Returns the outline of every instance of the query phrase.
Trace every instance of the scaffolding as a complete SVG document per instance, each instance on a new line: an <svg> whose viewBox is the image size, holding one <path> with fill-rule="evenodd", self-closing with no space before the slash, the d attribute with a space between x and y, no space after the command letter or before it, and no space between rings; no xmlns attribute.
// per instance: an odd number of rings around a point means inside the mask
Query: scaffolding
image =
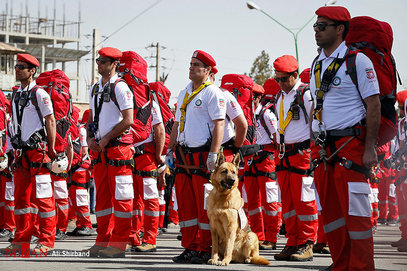
<svg viewBox="0 0 407 271"><path fill-rule="evenodd" d="M81 90L80 82L81 72L81 58L89 52L81 50L81 32L80 9L79 10L78 21L65 21L65 9L62 21L56 18L56 5L54 8L54 18L50 19L46 17L31 17L28 13L28 9L26 6L26 15L16 15L11 12L0 14L0 41L8 45L16 47L36 57L40 62L40 72L59 68L65 72L71 81L71 86L77 85L71 90L74 101L86 101L86 91ZM14 67L16 57L13 53L2 51L0 47L0 56L2 61L12 63L5 63L0 72L0 77L14 76L14 69L10 70L6 67ZM2 81L10 81L8 80L0 80L0 89L7 90L11 90L12 85L9 86L1 85ZM76 67L67 72L66 67L68 62L72 62ZM8 1L6 4L6 12L8 9ZM75 85L72 81L76 81Z"/></svg>

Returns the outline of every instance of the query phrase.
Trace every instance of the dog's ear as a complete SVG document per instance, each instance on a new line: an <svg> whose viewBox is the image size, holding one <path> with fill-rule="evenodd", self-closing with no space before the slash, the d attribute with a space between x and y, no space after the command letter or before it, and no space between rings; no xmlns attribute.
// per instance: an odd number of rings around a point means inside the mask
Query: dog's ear
<svg viewBox="0 0 407 271"><path fill-rule="evenodd" d="M216 165L215 167L217 168L225 162L225 155L224 157L223 151L220 151L218 155Z"/></svg>
<svg viewBox="0 0 407 271"><path fill-rule="evenodd" d="M238 169L239 167L240 161L241 159L239 151L238 154L237 152L232 161L232 162Z"/></svg>

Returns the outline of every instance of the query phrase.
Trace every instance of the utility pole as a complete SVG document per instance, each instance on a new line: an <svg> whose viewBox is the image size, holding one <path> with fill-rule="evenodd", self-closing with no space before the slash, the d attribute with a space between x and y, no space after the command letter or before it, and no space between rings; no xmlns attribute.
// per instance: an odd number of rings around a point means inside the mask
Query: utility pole
<svg viewBox="0 0 407 271"><path fill-rule="evenodd" d="M159 82L160 80L160 44L161 43L157 42L156 47L156 82Z"/></svg>
<svg viewBox="0 0 407 271"><path fill-rule="evenodd" d="M93 28L93 34L92 53L92 71L91 76L92 80L91 81L91 85L92 85L96 82L97 78L96 62L97 51L99 50L100 46L100 35L99 30L95 28L94 30Z"/></svg>

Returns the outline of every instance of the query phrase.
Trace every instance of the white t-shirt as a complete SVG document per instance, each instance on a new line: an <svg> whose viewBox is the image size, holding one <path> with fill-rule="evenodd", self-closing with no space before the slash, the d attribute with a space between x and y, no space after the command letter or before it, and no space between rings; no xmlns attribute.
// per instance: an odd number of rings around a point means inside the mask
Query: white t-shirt
<svg viewBox="0 0 407 271"><path fill-rule="evenodd" d="M289 144L299 143L309 139L310 138L309 117L311 112L312 102L310 91L306 91L303 96L304 104L308 117L308 124L306 123L304 114L301 108L299 112L300 118L299 120L291 120L285 130L284 143ZM298 81L291 91L287 94L286 92L282 91L280 96L276 103L276 111L279 120L277 126L280 130L280 124L281 118L286 119L291 103L295 100L296 91L302 83L298 79ZM280 116L281 99L283 99L283 116ZM280 143L280 135L277 131L277 143Z"/></svg>
<svg viewBox="0 0 407 271"><path fill-rule="evenodd" d="M123 120L123 115L122 117L121 111L133 108L133 94L125 82L121 81L116 84L115 91L117 103L119 103L120 111L112 100L108 102L104 102L99 116L99 128L97 134L99 139L103 138L107 134L119 123ZM95 118L96 108L94 104L94 99L96 98L92 96L93 85L90 92L89 107L93 114L93 119ZM108 86L108 82L102 87L102 79L97 83L99 86L98 92L94 95L96 95L97 104L99 104L100 96L103 92L103 88ZM110 83L114 83L118 78L117 74L110 79Z"/></svg>
<svg viewBox="0 0 407 271"><path fill-rule="evenodd" d="M272 143L272 139L269 136L266 130L263 126L261 122L259 114L263 107L260 103L259 105L256 109L255 113L257 117L256 116L257 121L256 128L256 143L260 145L266 145ZM267 109L264 113L264 120L267 127L271 135L272 136L277 130L277 119L273 112L270 111L272 110Z"/></svg>
<svg viewBox="0 0 407 271"><path fill-rule="evenodd" d="M163 120L159 104L157 104L153 99L152 104L152 117L151 128L151 132L149 136L146 140L134 144L135 147L139 146L143 144L152 142L154 140L153 131L153 126L158 124L163 123Z"/></svg>
<svg viewBox="0 0 407 271"><path fill-rule="evenodd" d="M225 119L225 123L224 136L222 142L222 144L228 141L235 136L235 129L233 121L238 116L243 114L243 112L240 105L237 101L233 94L228 91L223 91L224 97L225 97L226 107L226 113L227 117Z"/></svg>
<svg viewBox="0 0 407 271"><path fill-rule="evenodd" d="M379 87L374 67L370 59L362 53L358 53L355 60L356 64L359 92L347 72L346 65L346 61L342 64L332 81L329 91L325 95L322 112L322 120L325 124L326 130L339 129L343 129L351 127L366 117L366 111L361 98L365 98L379 93ZM321 81L324 72L336 57L342 58L348 49L344 41L338 47L328 58L323 50L317 60L322 61L321 76ZM314 67L311 67L311 75L310 88L312 96L315 98L315 93L316 87L314 73ZM318 132L318 120L313 120L313 131ZM316 105L316 98L315 100L315 107Z"/></svg>
<svg viewBox="0 0 407 271"><path fill-rule="evenodd" d="M38 115L37 111L35 107L31 102L31 100L29 100L26 107L24 109L21 125L21 137L22 141L27 141L31 136L35 132L42 129L43 125ZM36 96L38 104L39 109L43 117L53 114L52 102L48 93L42 88L38 88L36 92ZM13 105L12 119L11 121L12 125L10 130L11 136L14 136L18 131L17 109L19 112L22 106L18 105L18 109L15 105L15 101L10 101ZM31 82L24 90L26 92L32 89L36 84L35 82ZM22 93L21 85L17 92ZM29 99L28 94L27 95L27 99Z"/></svg>
<svg viewBox="0 0 407 271"><path fill-rule="evenodd" d="M186 107L185 127L183 133L179 133L181 125L180 123L178 130L178 141L182 144L184 144L188 147L199 147L204 145L213 133L214 125L213 120L225 119L226 111L226 102L222 91L215 85L211 84L199 92ZM194 83L190 82L185 89L180 92L177 102L178 105L175 116L175 121L180 122L181 113L180 108L183 102L184 97L187 92L191 95L193 91L192 88Z"/></svg>

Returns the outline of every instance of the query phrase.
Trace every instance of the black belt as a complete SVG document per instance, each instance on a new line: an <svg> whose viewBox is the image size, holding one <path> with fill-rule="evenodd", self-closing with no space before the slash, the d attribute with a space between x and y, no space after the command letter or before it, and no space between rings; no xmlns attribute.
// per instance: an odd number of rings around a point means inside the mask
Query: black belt
<svg viewBox="0 0 407 271"><path fill-rule="evenodd" d="M282 165L277 165L275 169L277 171L275 172L286 170L292 173L300 174L301 175L305 175L309 176L310 174L310 170L299 169L292 166L288 167L286 167Z"/></svg>
<svg viewBox="0 0 407 271"><path fill-rule="evenodd" d="M107 159L106 163L111 166L119 167L122 166L129 165L134 166L134 159L124 160L115 160Z"/></svg>
<svg viewBox="0 0 407 271"><path fill-rule="evenodd" d="M2 171L1 170L0 175L7 177L6 178L12 179L13 175L11 173Z"/></svg>
<svg viewBox="0 0 407 271"><path fill-rule="evenodd" d="M361 128L351 127L349 128L341 129L327 130L327 136L330 137L340 137L353 136L357 136L361 135Z"/></svg>
<svg viewBox="0 0 407 271"><path fill-rule="evenodd" d="M56 173L52 171L49 172L52 174L52 175L64 178L67 178L69 176L68 173Z"/></svg>
<svg viewBox="0 0 407 271"><path fill-rule="evenodd" d="M310 141L309 139L304 141L303 142L291 144L286 144L285 147L285 152L284 156L290 156L295 155L299 153L298 151L300 151L305 150L310 148Z"/></svg>
<svg viewBox="0 0 407 271"><path fill-rule="evenodd" d="M29 167L34 168L46 168L50 169L51 168L51 164L50 162L46 163L30 162L29 163Z"/></svg>
<svg viewBox="0 0 407 271"><path fill-rule="evenodd" d="M210 178L210 173L207 173L206 171L198 169L189 169L191 175L195 175L200 176L209 180ZM177 173L189 175L186 170L186 169L181 167L177 167L175 170L176 175Z"/></svg>
<svg viewBox="0 0 407 271"><path fill-rule="evenodd" d="M134 173L135 174L138 176L143 177L154 177L158 178L159 176L158 171L156 170L149 171L135 170Z"/></svg>
<svg viewBox="0 0 407 271"><path fill-rule="evenodd" d="M83 183L79 183L75 181L71 180L70 184L72 187L72 185L77 187L81 187L87 189L89 188L89 182Z"/></svg>
<svg viewBox="0 0 407 271"><path fill-rule="evenodd" d="M181 146L182 150L183 150L184 154L192 153L203 152L209 152L210 150L210 149L209 145L203 145L205 146L195 147L189 147Z"/></svg>

